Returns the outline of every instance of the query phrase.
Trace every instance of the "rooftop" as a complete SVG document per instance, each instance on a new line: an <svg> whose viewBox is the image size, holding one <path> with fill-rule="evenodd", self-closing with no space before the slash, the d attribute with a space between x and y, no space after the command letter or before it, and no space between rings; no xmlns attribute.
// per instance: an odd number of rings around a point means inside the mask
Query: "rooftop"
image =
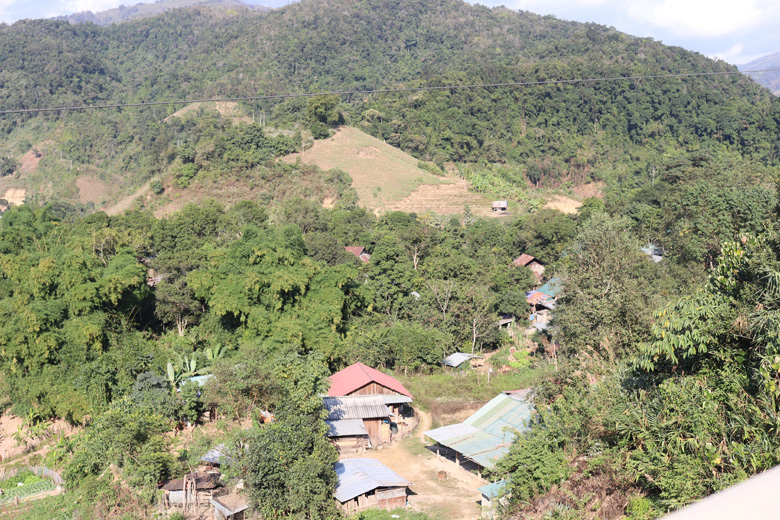
<svg viewBox="0 0 780 520"><path fill-rule="evenodd" d="M326 420L331 421L350 419L361 419L384 418L388 417L392 414L385 404L384 396L380 395L362 395L360 396L324 397L324 405L328 413Z"/></svg>
<svg viewBox="0 0 780 520"><path fill-rule="evenodd" d="M375 369L369 367L362 363L358 362L345 368L331 376L331 385L328 396L345 396L373 382L378 384L405 396L413 398L412 394L396 379Z"/></svg>
<svg viewBox="0 0 780 520"><path fill-rule="evenodd" d="M405 487L413 484L397 474L378 460L369 458L349 458L335 463L335 469L338 481L334 495L336 499L343 503L377 488L398 487Z"/></svg>
<svg viewBox="0 0 780 520"><path fill-rule="evenodd" d="M507 452L517 432L526 429L533 412L533 406L530 402L530 389L520 391L504 392L494 398L462 423L447 426L425 432L425 435L442 445L453 449L483 467L492 468L496 461Z"/></svg>

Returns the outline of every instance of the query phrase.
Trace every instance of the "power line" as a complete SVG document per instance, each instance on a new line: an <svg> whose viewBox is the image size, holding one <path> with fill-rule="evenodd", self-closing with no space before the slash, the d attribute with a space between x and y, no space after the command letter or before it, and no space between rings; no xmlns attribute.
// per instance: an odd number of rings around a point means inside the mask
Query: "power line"
<svg viewBox="0 0 780 520"><path fill-rule="evenodd" d="M152 106L212 102L227 102L253 100L284 99L333 95L348 95L445 90L479 88L516 87L562 84L593 83L601 82L652 79L663 79L693 77L734 75L765 72L780 72L778 69L766 69L762 70L711 72L626 76L577 79L473 84L461 84L441 86L414 87L342 91L330 91L311 93L285 94L278 94L200 99L160 101L95 105L71 106L10 110L0 111L0 115L101 109L141 107Z"/></svg>

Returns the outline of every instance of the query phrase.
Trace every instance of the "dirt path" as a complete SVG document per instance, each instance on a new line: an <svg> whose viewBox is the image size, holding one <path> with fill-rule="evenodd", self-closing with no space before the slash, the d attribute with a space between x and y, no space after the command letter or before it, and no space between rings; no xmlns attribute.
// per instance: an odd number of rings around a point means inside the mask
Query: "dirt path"
<svg viewBox="0 0 780 520"><path fill-rule="evenodd" d="M143 185L132 194L122 199L114 205L104 210L108 215L113 216L121 214L132 207L136 199L146 194L150 190L151 180Z"/></svg>
<svg viewBox="0 0 780 520"><path fill-rule="evenodd" d="M431 426L431 417L429 413L415 409L415 413L420 420L414 435L390 447L369 452L355 457L369 457L381 461L400 475L412 482L411 490L414 494L408 497L410 507L414 510L424 512L443 518L455 520L474 520L481 517L480 503L481 495L477 488L488 483L476 475L456 466L455 463L438 459L434 453L427 449L424 434ZM448 477L443 480L438 479L439 471L445 471Z"/></svg>

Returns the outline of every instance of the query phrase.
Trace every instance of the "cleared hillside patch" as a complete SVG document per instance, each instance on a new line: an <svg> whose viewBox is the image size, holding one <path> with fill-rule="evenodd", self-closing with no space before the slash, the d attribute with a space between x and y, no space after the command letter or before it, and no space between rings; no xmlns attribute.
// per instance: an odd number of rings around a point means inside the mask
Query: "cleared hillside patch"
<svg viewBox="0 0 780 520"><path fill-rule="evenodd" d="M315 141L312 147L302 154L298 153L290 155L281 160L292 163L299 159L304 163L317 165L324 170L339 168L347 172L352 177L352 187L356 190L361 204L375 210L383 210L398 209L393 204L405 199L421 186L432 186L452 184L454 179L436 176L418 167L418 161L410 155L389 145L383 141L351 127L338 127L331 138ZM459 206L462 211L463 202ZM432 208L419 208L426 209L436 210Z"/></svg>

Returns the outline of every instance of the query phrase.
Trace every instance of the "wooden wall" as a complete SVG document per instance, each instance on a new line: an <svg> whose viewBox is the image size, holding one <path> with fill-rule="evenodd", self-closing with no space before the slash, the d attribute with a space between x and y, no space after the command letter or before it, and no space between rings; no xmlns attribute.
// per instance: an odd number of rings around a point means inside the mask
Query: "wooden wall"
<svg viewBox="0 0 780 520"><path fill-rule="evenodd" d="M348 394L349 395L402 395L393 390L374 382L372 382Z"/></svg>
<svg viewBox="0 0 780 520"><path fill-rule="evenodd" d="M377 508L390 510L406 506L407 487L395 487L393 488L382 488L357 497L343 504L337 502L340 508L347 513L351 513L364 510L370 508Z"/></svg>

